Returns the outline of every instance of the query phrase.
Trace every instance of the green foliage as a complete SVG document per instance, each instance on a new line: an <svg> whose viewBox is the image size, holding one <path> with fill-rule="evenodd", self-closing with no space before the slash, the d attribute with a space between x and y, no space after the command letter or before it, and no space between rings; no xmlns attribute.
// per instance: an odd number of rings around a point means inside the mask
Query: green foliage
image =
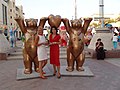
<svg viewBox="0 0 120 90"><path fill-rule="evenodd" d="M118 21L120 21L120 16L119 16L115 19Z"/></svg>
<svg viewBox="0 0 120 90"><path fill-rule="evenodd" d="M106 23L104 24L109 23L111 23L118 22L114 19L107 19L103 21Z"/></svg>

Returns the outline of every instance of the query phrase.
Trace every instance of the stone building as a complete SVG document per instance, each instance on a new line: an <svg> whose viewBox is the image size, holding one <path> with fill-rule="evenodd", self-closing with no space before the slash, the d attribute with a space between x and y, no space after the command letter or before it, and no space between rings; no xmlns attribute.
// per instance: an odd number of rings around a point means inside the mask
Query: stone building
<svg viewBox="0 0 120 90"><path fill-rule="evenodd" d="M23 18L25 17L23 17L24 13L23 15L23 10L22 6L16 6L15 4L15 0L0 0L0 60L5 60L7 59L7 55L9 55L12 51L13 50L11 46L10 48L10 44L8 40L9 40L8 38L10 34L9 32L10 28L16 28L18 27L16 21L15 20L14 21L15 17L19 17L19 16ZM16 33L15 34L16 37L19 38L21 37L22 33L19 29L20 28L18 28ZM7 36L7 40L6 38Z"/></svg>
<svg viewBox="0 0 120 90"><path fill-rule="evenodd" d="M16 21L15 20L14 21L15 17L19 17L19 16L23 18L24 18L23 8L21 4L21 6L16 6L15 1L16 0L0 0L0 28L4 30L4 28L7 28L8 31L7 32L9 37L9 29L12 28L17 28L18 27ZM16 37L19 38L21 37L22 33L19 28L18 29L16 33Z"/></svg>

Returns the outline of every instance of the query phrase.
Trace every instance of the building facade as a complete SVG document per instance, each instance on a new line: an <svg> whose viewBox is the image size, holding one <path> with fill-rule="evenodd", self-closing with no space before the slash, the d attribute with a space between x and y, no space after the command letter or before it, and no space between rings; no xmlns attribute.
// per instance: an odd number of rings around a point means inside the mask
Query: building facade
<svg viewBox="0 0 120 90"><path fill-rule="evenodd" d="M8 25L8 7L7 0L0 0L0 29L4 29L3 28L4 25Z"/></svg>
<svg viewBox="0 0 120 90"><path fill-rule="evenodd" d="M24 18L23 8L21 4L21 6L16 6L15 1L16 0L0 0L0 27L4 32L4 29L7 29L8 37L9 35L9 29L13 28L13 29L18 27L16 22L14 19L17 17L21 17ZM18 28L16 33L15 34L16 37L19 38L22 36L22 33L19 28Z"/></svg>

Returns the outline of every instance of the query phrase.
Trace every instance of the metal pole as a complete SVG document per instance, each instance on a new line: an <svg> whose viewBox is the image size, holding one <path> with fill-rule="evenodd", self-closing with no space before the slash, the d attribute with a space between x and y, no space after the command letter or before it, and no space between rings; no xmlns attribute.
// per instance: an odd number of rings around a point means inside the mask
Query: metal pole
<svg viewBox="0 0 120 90"><path fill-rule="evenodd" d="M104 1L103 0L99 0L99 14L101 22L101 27L104 27L104 2L103 4Z"/></svg>
<svg viewBox="0 0 120 90"><path fill-rule="evenodd" d="M77 7L76 0L75 1L75 19L77 19Z"/></svg>

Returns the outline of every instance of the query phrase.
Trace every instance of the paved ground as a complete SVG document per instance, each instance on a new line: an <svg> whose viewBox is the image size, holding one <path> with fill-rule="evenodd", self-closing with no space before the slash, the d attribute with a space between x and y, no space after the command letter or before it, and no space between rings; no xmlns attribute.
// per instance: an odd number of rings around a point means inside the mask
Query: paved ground
<svg viewBox="0 0 120 90"><path fill-rule="evenodd" d="M120 58L110 58L103 60L99 60L88 58L86 58L86 60L84 64L84 66L88 66L94 74L96 76L92 77L71 77L65 76L60 79L58 79L55 77L48 77L48 79L47 80L43 80L39 78L32 79L22 80L17 81L16 78L16 74L17 68L22 67L23 67L23 63L22 59L6 60L4 60L0 61L0 90L120 90ZM61 60L61 66L66 65L66 60ZM20 46L18 46L19 51L21 47L21 43ZM17 54L17 49L16 52Z"/></svg>

